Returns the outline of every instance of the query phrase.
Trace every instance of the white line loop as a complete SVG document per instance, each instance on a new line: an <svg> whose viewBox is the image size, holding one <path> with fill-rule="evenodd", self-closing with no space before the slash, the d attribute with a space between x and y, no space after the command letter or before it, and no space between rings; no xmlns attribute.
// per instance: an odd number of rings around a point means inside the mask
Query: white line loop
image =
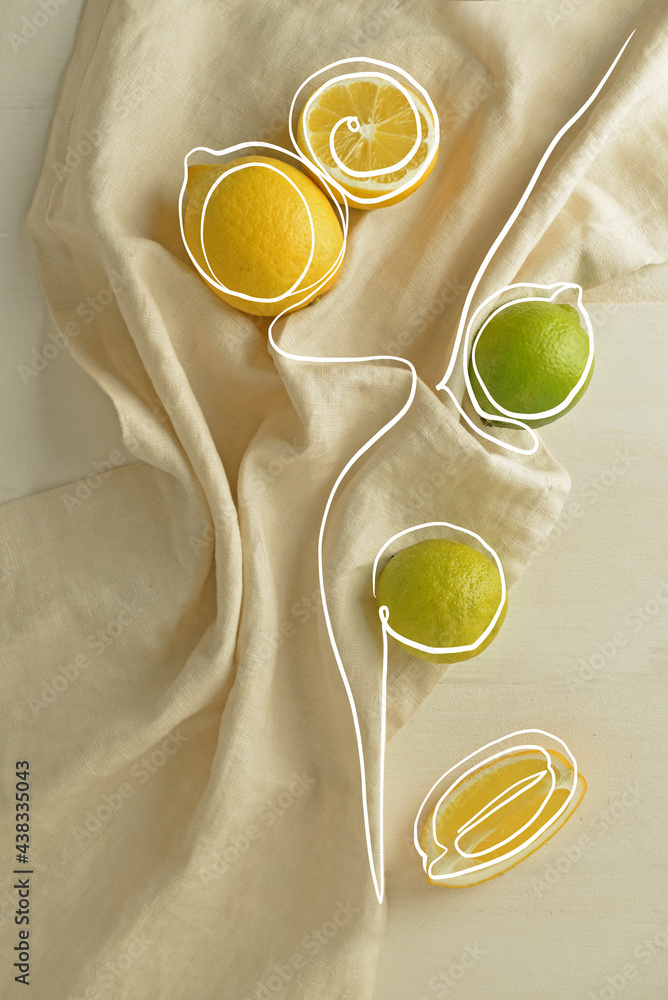
<svg viewBox="0 0 668 1000"><path fill-rule="evenodd" d="M378 564L381 557L386 550L395 540L413 532L432 527L445 527L453 531L462 533L478 542L493 559L500 576L502 589L499 604L488 626L478 638L472 644L448 647L434 647L411 640L393 630L389 624L389 610L384 626L388 633L401 643L418 650L433 654L452 654L472 651L478 648L487 638L496 626L506 601L507 591L505 576L500 559L496 551L476 532L445 521L433 521L410 527L399 532L385 542L375 557L372 573L372 593L376 597L376 584Z"/></svg>
<svg viewBox="0 0 668 1000"><path fill-rule="evenodd" d="M481 748L468 755L441 775L426 795L416 815L414 826L414 846L422 861L424 870L432 881L449 881L504 862L524 851L558 821L573 799L578 787L578 768L577 761L564 741L549 732L538 729L526 729L513 732L486 744ZM453 845L460 857L468 859L479 858L509 844L533 825L548 806L558 786L550 752L542 743L512 743L503 749L480 760L475 760L490 749L520 736L543 736L555 741L570 763L572 770L569 793L560 807L539 829L499 857L480 862L455 871L435 874L433 870L448 852L447 846L440 842L437 835L437 821L442 804L467 778L487 765L525 751L536 751L545 757L547 768L508 786L483 807L477 814L458 828L458 835ZM459 847L459 841L468 832L495 812L535 785L549 772L551 779L551 787L533 816L511 835L482 851L468 853ZM420 842L419 831L424 828L426 809L435 791L454 774L454 778L440 795L432 811L431 833L434 843L442 851L431 863ZM472 765L459 773L461 768L473 761ZM514 788L519 788L513 795L506 797Z"/></svg>
<svg viewBox="0 0 668 1000"><path fill-rule="evenodd" d="M179 197L179 221L182 238L190 259L200 276L212 286L250 302L281 301L297 291L294 284L281 296L268 300L228 289L217 279L211 268L204 246L204 221L199 229L204 257L211 272L207 274L195 258L185 238L183 219L189 160L193 154L202 153L221 157L252 148L272 151L283 157L290 157L322 183L334 208L338 212L343 232L343 244L337 259L323 278L298 292L306 294L272 319L267 333L273 352L289 360L316 363L366 363L374 361L390 361L405 365L410 370L411 384L408 399L399 412L366 442L347 463L337 478L328 498L322 518L318 539L318 573L323 612L330 643L350 705L359 757L364 825L369 866L377 899L381 904L384 897L383 789L384 784L387 675L389 616L387 606L379 609L382 638L381 712L379 834L379 864L376 870L370 828L365 759L356 704L334 635L325 593L323 563L323 539L328 516L339 485L358 459L399 422L411 407L416 393L417 375L414 365L407 359L387 355L347 358L301 356L285 351L274 341L273 330L278 320L304 303L318 290L323 287L342 263L346 250L349 221L349 202L344 188L316 162L312 162L301 153L294 134L293 121L295 105L305 87L317 77L335 67L357 63L365 63L391 70L400 75L426 102L434 121L434 139L431 152L406 184L382 195L364 199L366 205L382 204L416 183L430 167L439 145L439 119L434 104L426 91L413 77L393 64L366 57L349 57L332 63L308 77L294 95L290 108L288 122L291 141L296 153L270 143L253 142L241 143L219 150L201 146L189 151L184 160L184 177ZM456 363L472 300L488 264L518 216L556 144L592 103L607 80L629 42L631 35L591 97L557 134L548 147L516 208L485 257L469 289L460 320L453 350L447 370L437 388L446 390L465 420L478 435L521 454L532 454L539 444L536 435L533 449L522 450L486 434L469 419L447 384ZM391 80L406 95L420 129L419 115L413 98L399 82ZM353 177L357 174L338 160L330 137L330 150L341 171ZM357 176L372 176L388 172L384 170L361 172ZM347 122L353 132L360 128L359 118ZM312 215L306 203L312 235L314 231ZM522 426L521 422L506 416L507 423ZM425 857L418 845L415 832L415 847ZM411 157L419 145L419 137L412 152ZM484 547L493 552L477 534ZM416 832L421 810L415 820ZM335 196L334 191L340 195L342 205ZM300 277L304 277L308 269L308 264ZM467 529L451 526L466 533ZM505 579L501 570L505 595ZM411 161L405 157L400 163ZM483 862L482 866L496 862Z"/></svg>
<svg viewBox="0 0 668 1000"><path fill-rule="evenodd" d="M302 92L312 80L337 67L357 63L369 64L391 70L395 77L379 71L346 73L330 78L317 88L304 104L303 117L306 122L312 105L322 92L334 84L352 78L381 79L393 86L402 93L411 109L416 122L416 138L410 150L396 164L368 170L356 170L346 165L340 158L334 146L335 133L341 125L350 121L350 117L345 117L337 121L330 132L329 149L334 162L343 173L352 178L369 179L397 171L410 163L422 142L423 134L419 111L413 95L396 77L401 77L425 101L433 120L434 133L432 147L422 163L402 185L377 196L360 199L349 194L331 175L327 175L341 196L349 200L362 201L366 205L379 205L395 197L414 185L425 175L437 154L440 138L440 126L437 111L427 91L409 74L394 64L368 57L349 57L331 63L307 78L294 95L290 108L288 121L291 141L295 150L299 150L293 126L295 107ZM316 163L322 172L326 173L326 169L314 151L306 128L304 138L310 158ZM359 131L361 126L357 117L353 116L358 126L351 131Z"/></svg>

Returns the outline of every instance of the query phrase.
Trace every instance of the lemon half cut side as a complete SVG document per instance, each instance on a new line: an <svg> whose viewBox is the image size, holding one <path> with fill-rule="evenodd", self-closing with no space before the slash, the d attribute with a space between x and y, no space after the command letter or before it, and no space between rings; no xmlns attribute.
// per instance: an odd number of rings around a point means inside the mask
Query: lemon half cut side
<svg viewBox="0 0 668 1000"><path fill-rule="evenodd" d="M399 87L391 78L379 73L354 73L323 85L304 106L298 122L297 144L304 156L323 170L344 189L348 203L353 207L366 209L392 205L406 198L426 180L435 165L438 151L438 139L435 119L425 100L411 88L403 84ZM333 134L333 153L329 144Z"/></svg>
<svg viewBox="0 0 668 1000"><path fill-rule="evenodd" d="M502 874L536 851L564 825L580 804L586 790L586 780L561 753L538 746L509 748L456 781L430 814L422 833L422 848L427 875L431 884L455 887L471 887Z"/></svg>

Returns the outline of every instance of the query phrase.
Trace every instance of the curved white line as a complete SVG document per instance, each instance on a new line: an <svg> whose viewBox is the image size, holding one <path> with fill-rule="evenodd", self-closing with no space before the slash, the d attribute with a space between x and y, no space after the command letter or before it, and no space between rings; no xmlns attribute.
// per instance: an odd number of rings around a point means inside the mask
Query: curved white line
<svg viewBox="0 0 668 1000"><path fill-rule="evenodd" d="M554 416L565 410L580 390L584 386L592 366L594 357L594 338L593 331L588 314L582 302L583 291L581 285L574 283L561 283L558 291L548 299L533 297L518 298L505 303L491 313L477 332L471 352L471 364L487 399L503 414L521 420L534 420ZM588 355L586 364L580 377L577 382L562 401L553 407L545 410L532 413L527 413L512 411L505 408L493 398L482 378L476 363L476 348L480 338L490 321L507 308L519 303L552 301L566 287L577 289L578 293L578 311L585 320L586 331L588 338ZM498 416L498 414L488 414L483 412L483 416ZM510 286L506 286L501 292L508 290ZM534 286L547 288L555 286Z"/></svg>
<svg viewBox="0 0 668 1000"><path fill-rule="evenodd" d="M361 62L383 67L399 74L423 97L431 113L434 124L434 140L432 149L421 165L409 180L402 186L377 197L364 198L364 205L380 204L396 196L418 181L424 175L436 156L440 140L440 124L436 109L427 91L409 74L394 64L368 57L348 57L331 63L309 76L296 91L291 103L288 118L289 133L293 148L299 149L295 136L293 126L294 108L300 94L311 81L322 74L338 66ZM330 180L344 199L354 198L330 176ZM322 167L312 149L308 135L305 133L306 144L313 161ZM406 95L402 87L396 80L390 80ZM409 96L409 103L415 114L414 102ZM363 176L372 176L377 172L364 172ZM319 89L321 90L333 81L330 80ZM304 109L311 106L309 101ZM330 152L333 144L330 139ZM388 167L382 172L387 172Z"/></svg>
<svg viewBox="0 0 668 1000"><path fill-rule="evenodd" d="M376 873L370 830L365 760L358 715L352 691L334 636L325 592L323 566L323 538L329 512L340 483L355 462L402 418L411 406L416 392L417 374L411 362L399 357L384 355L350 358L302 356L285 351L275 342L273 330L279 319L295 310L312 296L312 292L301 297L273 318L268 329L269 342L277 353L290 360L320 363L357 363L375 361L396 361L407 366L411 373L411 387L408 399L400 411L363 445L348 462L337 478L328 499L321 523L318 540L318 571L323 611L331 647L349 700L357 742L361 777L364 824L371 875L378 900L382 903L384 892L384 849L382 832L384 772L384 744L381 749L380 842L380 875ZM204 214L213 190L222 179L230 173L247 166L270 166L257 160L236 167L222 175L207 194L200 227L200 237L205 258L211 274L207 275L196 260L185 238L183 215L189 158L193 153L202 152L220 156L251 148L269 149L296 160L324 183L334 208L338 211L343 231L343 245L336 262L322 279L307 287L320 289L342 262L347 245L349 209L345 191L316 163L311 162L300 150L294 138L292 117L295 101L307 83L325 70L344 63L366 61L392 69L406 78L423 94L434 117L436 133L438 138L438 115L426 91L411 77L393 64L356 58L338 61L312 75L299 89L291 104L289 126L295 153L269 143L240 143L222 150L213 150L208 147L197 147L189 152L184 159L184 177L179 198L179 217L182 239L192 262L202 277L211 285L227 293L254 302L281 301L295 291L295 284L287 291L271 300L263 299L227 288L215 277L204 248ZM381 690L381 728L384 742L386 715L387 637L382 635L385 648ZM405 94L420 126L416 107L412 98L399 83L382 74ZM307 202L302 196L312 233L311 262L315 239L312 215ZM334 186L345 202L342 209L333 193ZM403 189L396 189L388 195L368 201L379 202ZM412 180L421 175L429 164L429 158ZM298 281L306 275L307 265ZM308 289L299 289L300 294ZM381 623L385 623L381 612Z"/></svg>
<svg viewBox="0 0 668 1000"><path fill-rule="evenodd" d="M381 686L381 728L382 742L380 760L380 877L376 873L370 831L365 761L357 710L351 688L334 636L325 593L323 566L323 538L329 512L340 483L358 459L397 423L401 420L412 404L416 393L417 374L413 365L408 359L385 355L349 358L327 358L298 355L282 350L274 339L273 328L278 320L296 309L312 295L306 295L273 318L268 329L269 341L276 352L287 359L317 363L357 363L375 361L396 361L407 366L411 373L411 388L409 398L400 411L365 443L346 464L330 492L321 523L318 540L318 575L324 616L330 642L351 708L359 756L364 823L368 857L374 888L380 904L384 899L383 797L385 748L387 657L387 632L391 633L385 607L379 610L383 644L383 662ZM341 264L346 250L349 216L349 207L345 190L317 164L302 154L295 139L293 127L294 106L302 90L312 79L331 68L353 62L365 62L391 69L403 76L425 99L434 119L435 137L432 153L425 161L411 180L411 184L424 174L437 150L440 134L439 118L434 105L425 89L407 73L393 64L366 57L351 57L334 62L308 77L296 92L291 103L288 121L290 136L296 154L270 143L240 143L222 150L214 150L208 147L197 147L189 152L184 159L184 178L179 197L179 222L183 242L194 266L204 280L223 291L230 292L201 268L188 246L183 226L183 203L187 182L188 159L194 152L202 152L222 156L242 149L255 148L271 149L285 156L290 156L318 176L326 188L333 206L339 213L343 231L343 245L337 260L321 280L310 285L308 289L322 287ZM466 421L482 437L506 445L474 426L446 385L456 362L466 320L474 294L491 259L518 216L556 144L592 103L607 80L632 37L633 31L613 63L590 98L559 132L548 147L516 208L487 254L468 292L458 329L450 363L444 377L436 388L445 389ZM379 204L405 189L408 185L378 197L365 199L366 204ZM234 292L237 296L252 301L263 301L252 296ZM343 209L332 192L334 187L343 199ZM417 814L414 834L417 851L423 854L417 843ZM312 230L313 222L309 207L305 202ZM508 417L508 422L521 426L521 422ZM537 440L534 449L519 453L532 454L537 446ZM278 301L288 296L289 292L277 297ZM409 102L415 113L414 103L409 96ZM334 141L330 136L330 150Z"/></svg>
<svg viewBox="0 0 668 1000"><path fill-rule="evenodd" d="M417 813L414 824L414 845L418 854L422 857L424 870L433 881L444 881L458 878L475 871L499 864L524 850L554 824L567 808L576 793L579 775L577 761L564 741L549 732L538 729L527 729L514 732L486 744L478 750L468 755L441 775L426 795ZM535 750L545 755L552 778L552 786L542 805L530 822L526 824L511 837L489 849L495 850L524 832L545 808L552 797L556 787L556 783L549 750L539 744L515 744L474 764L449 785L440 797L433 810L431 832L435 844L442 849L442 853L430 863L427 855L419 842L418 831L425 808L433 793L446 778L467 762L479 756L489 749L515 737L536 734L552 739L562 747L571 763L573 770L572 785L568 797L551 818L533 834L510 851L497 858L476 864L452 873L434 875L433 868L447 852L446 846L439 841L436 832L436 825L441 805L451 792L470 775L492 762L522 750ZM461 857L476 857L459 850L457 846L458 837L455 845ZM500 794L505 795L513 786L509 786Z"/></svg>
<svg viewBox="0 0 668 1000"><path fill-rule="evenodd" d="M440 389L448 382L454 368L464 328L473 297L484 274L495 253L516 220L536 184L549 157L560 140L581 117L594 101L607 81L635 33L634 28L602 79L586 102L582 106L560 130L549 144L516 207L487 253L474 278L466 298L458 327L452 355L444 376L435 388Z"/></svg>
<svg viewBox="0 0 668 1000"><path fill-rule="evenodd" d="M405 529L395 534L381 547L374 560L372 575L372 585L373 595L376 596L376 580L378 564L382 555L393 541L412 532L431 527L445 527L465 534L476 539L493 558L500 576L502 589L500 601L493 617L487 627L474 643L466 645L447 647L434 647L411 640L394 631L388 624L389 614L384 628L398 641L413 648L433 654L446 654L473 651L478 648L490 634L495 626L503 610L507 594L507 589L504 571L498 553L481 536L474 531L448 522L440 521L428 522Z"/></svg>
<svg viewBox="0 0 668 1000"><path fill-rule="evenodd" d="M202 209L200 228L200 240L203 254L211 275L216 279L217 287L230 294L239 295L245 299L263 303L280 301L295 291L307 273L312 262L315 251L315 233L312 213L304 195L292 178L273 165L257 160L251 161L231 168L220 175L212 185L207 194ZM301 199L307 213L311 236L311 245L308 258L301 273L289 288L278 296L274 297L257 297L238 293L224 285L215 273L208 257L205 246L204 231L207 208L214 192L223 180L227 180L230 176L251 167L265 168L277 174L287 181Z"/></svg>
<svg viewBox="0 0 668 1000"><path fill-rule="evenodd" d="M179 220L181 236L188 255L195 269L208 284L221 291L252 302L281 301L291 294L290 289L273 299L264 299L228 288L219 282L212 273L208 275L197 261L186 239L184 227L184 200L187 189L189 158L198 152L221 157L242 150L255 149L270 150L292 158L311 173L316 175L327 191L333 208L338 213L343 235L342 247L335 261L321 278L298 291L306 294L277 316L274 321L297 308L326 284L341 265L346 252L349 221L349 212L347 203L342 206L333 195L331 178L304 157L301 152L297 154L271 143L257 142L244 142L219 150L201 146L192 148L184 158L184 175L179 196ZM241 167L249 166L271 166L258 159L228 171L215 182L216 186L223 178ZM314 233L312 214L302 195L309 220L309 226ZM203 225L200 225L200 234L203 254L208 262L203 240ZM286 180L295 185L287 175L282 174Z"/></svg>
<svg viewBox="0 0 668 1000"><path fill-rule="evenodd" d="M399 90L406 99L414 115L416 127L416 138L409 152L400 160L388 167L359 171L346 166L336 152L334 145L334 137L337 129L345 123L353 131L358 131L361 125L357 116L347 116L338 120L331 130L329 145L332 156L339 169L351 177L362 178L369 178L400 170L410 162L423 140L418 108L408 89L386 74L377 71L373 76L391 83ZM363 77L367 79L371 74L359 72L337 76L328 80L317 89L306 102L303 111L304 118L306 119L312 104L325 89L342 80ZM314 161L322 168L322 164L313 150L309 135L305 132L304 137L309 152ZM407 183L401 187L383 196L384 200L395 195L410 185ZM416 182L413 176L409 184Z"/></svg>
<svg viewBox="0 0 668 1000"><path fill-rule="evenodd" d="M442 386L454 402L458 410L472 429L480 436L514 453L526 455L534 454L539 447L539 439L533 428L524 423L524 419L541 419L547 416L554 416L565 410L584 384L594 362L594 333L590 318L583 301L583 289L579 284L572 282L558 282L549 285L526 283L515 283L504 287L490 295L474 312L466 328L463 350L463 370L468 396L471 404L480 417L517 427L528 432L534 442L530 448L525 449L486 433L473 423L460 405L453 393L447 386ZM528 414L510 411L496 403L479 373L475 359L475 350L479 337L486 326L497 313L512 305L529 301L552 301L567 289L577 290L576 306L589 343L587 362L578 382L561 403L549 410ZM547 291L556 290L549 297L523 296L504 303L491 313L476 334L471 353L471 361L484 393L488 400L506 416L487 411L482 407L473 390L468 367L465 360L468 356L468 346L478 315L495 299L507 292L521 288L540 289Z"/></svg>

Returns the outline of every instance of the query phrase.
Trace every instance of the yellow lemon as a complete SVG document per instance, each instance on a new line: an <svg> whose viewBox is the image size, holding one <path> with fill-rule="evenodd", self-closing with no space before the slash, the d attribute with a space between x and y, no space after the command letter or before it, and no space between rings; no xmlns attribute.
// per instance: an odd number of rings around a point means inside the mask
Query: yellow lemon
<svg viewBox="0 0 668 1000"><path fill-rule="evenodd" d="M502 874L536 851L562 827L581 802L586 790L586 782L579 772L572 797L559 816L553 819L567 801L574 784L574 769L565 757L552 750L549 755L554 781L546 764L546 757L536 749L512 751L480 767L459 781L440 804L436 815L434 836L434 811L423 828L422 847L428 862L427 873L431 884L455 887L470 887Z"/></svg>
<svg viewBox="0 0 668 1000"><path fill-rule="evenodd" d="M377 589L378 607L387 606L389 613L388 624L397 634L420 644L439 648L472 645L490 624L501 601L502 591L501 577L495 564L482 553L468 545L444 539L428 539L407 547L392 557L379 578ZM507 605L507 597L501 613L488 637L476 649L457 653L430 653L402 644L410 654L425 661L450 663L476 656L488 646L498 633L505 617Z"/></svg>
<svg viewBox="0 0 668 1000"><path fill-rule="evenodd" d="M329 289L337 278L340 264L323 285L306 292L300 290L321 281L336 262L343 244L342 230L332 205L322 191L304 172L280 160L262 156L247 156L225 164L191 166L188 171L187 186L188 199L184 214L184 231L188 248L204 272L235 292L276 301L255 302L210 286L220 298L244 312L256 315L274 316L303 299L299 309ZM314 252L310 266L295 291L285 298L279 299L297 280L308 262L312 241L308 212L300 194L305 200L313 218ZM205 254L202 246L201 227L205 201L215 182L234 167L253 163L227 176L215 187L206 207L203 231Z"/></svg>
<svg viewBox="0 0 668 1000"><path fill-rule="evenodd" d="M301 114L298 125L297 143L304 155L318 165L344 188L349 205L363 209L392 205L406 198L426 180L435 164L438 150L434 119L427 105L421 97L406 87L417 107L420 124L419 133L413 111L406 97L397 87L382 79L370 75L366 77L351 77L331 83L320 92L305 114L306 106ZM338 157L347 168L358 171L387 170L382 174L366 178L351 176L343 171L332 156L330 148L330 135L337 121L353 116L359 125L353 131L345 121L337 130L334 137L334 148ZM409 162L399 169L391 169L409 154L419 135L421 141ZM390 194L405 185L406 189L384 201L373 203L368 199ZM424 173L417 178L418 170L433 152L433 157Z"/></svg>

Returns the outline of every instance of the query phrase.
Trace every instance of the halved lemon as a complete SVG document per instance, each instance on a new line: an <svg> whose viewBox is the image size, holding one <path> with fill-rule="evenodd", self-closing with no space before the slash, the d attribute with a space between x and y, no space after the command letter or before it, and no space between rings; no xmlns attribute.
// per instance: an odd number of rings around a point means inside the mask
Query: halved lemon
<svg viewBox="0 0 668 1000"><path fill-rule="evenodd" d="M299 118L297 142L303 154L319 166L344 188L349 205L362 209L375 208L394 204L406 198L426 180L435 165L438 150L434 118L424 99L405 86L416 106L419 119L419 131L414 112L405 94L394 85L378 77L355 75L326 85L318 94L305 115L306 105ZM334 138L334 150L347 169L363 172L383 169L383 173L369 177L351 176L339 167L330 150L330 136L337 122L346 118L354 118L359 125L352 131L346 121L337 129ZM397 170L392 168L409 154L419 136L419 143L410 160ZM422 174L418 173L428 159L428 165ZM342 200L334 188L338 201Z"/></svg>
<svg viewBox="0 0 668 1000"><path fill-rule="evenodd" d="M456 887L470 887L502 874L536 851L562 827L581 802L586 790L586 782L579 772L576 780L572 765L559 753L551 750L548 756L534 749L512 751L482 766L466 777L458 781L438 807L434 835L433 810L424 828L422 847L427 857L427 875L432 884Z"/></svg>

